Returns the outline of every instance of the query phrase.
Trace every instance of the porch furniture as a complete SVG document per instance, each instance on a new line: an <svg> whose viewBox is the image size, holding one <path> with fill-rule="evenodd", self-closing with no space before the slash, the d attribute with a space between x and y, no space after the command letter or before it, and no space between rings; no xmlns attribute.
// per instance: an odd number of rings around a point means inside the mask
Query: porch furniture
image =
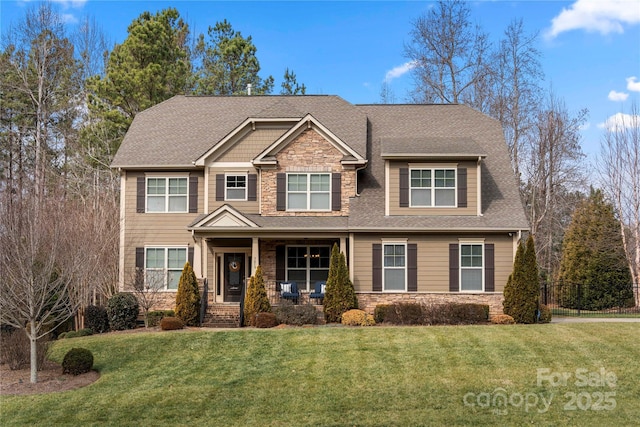
<svg viewBox="0 0 640 427"><path fill-rule="evenodd" d="M281 297L285 299L291 300L295 303L297 303L300 296L300 293L298 289L297 283L293 281L289 282L282 282L280 285Z"/></svg>
<svg viewBox="0 0 640 427"><path fill-rule="evenodd" d="M314 292L309 293L309 298L311 299L315 299L317 303L321 304L324 297L325 292L326 282L324 281L316 281L314 288Z"/></svg>

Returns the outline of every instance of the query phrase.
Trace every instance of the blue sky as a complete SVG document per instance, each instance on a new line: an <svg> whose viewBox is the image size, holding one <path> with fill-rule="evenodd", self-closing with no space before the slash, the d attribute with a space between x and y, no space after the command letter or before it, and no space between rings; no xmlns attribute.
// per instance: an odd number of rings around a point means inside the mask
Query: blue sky
<svg viewBox="0 0 640 427"><path fill-rule="evenodd" d="M121 43L127 36L126 27L143 11L155 12L168 7L176 7L195 33L205 33L208 26L227 18L244 36L251 35L257 48L263 76L274 75L277 93L285 68L293 69L299 81L305 83L308 94L336 94L353 103L379 103L381 84L386 80L397 102L405 102L414 83L403 51L413 22L434 4L427 1L386 1L261 2L167 1L57 0L58 8L72 28L79 18L88 15L96 19L113 43ZM598 151L604 123L629 111L632 102L640 102L640 0L579 0L571 1L470 1L473 21L479 24L497 41L512 19L522 18L527 32L540 32L537 46L546 78L542 85L553 89L573 114L584 107L589 110L588 122L583 129L583 149L592 159ZM0 0L1 32L23 17L25 8L34 2Z"/></svg>

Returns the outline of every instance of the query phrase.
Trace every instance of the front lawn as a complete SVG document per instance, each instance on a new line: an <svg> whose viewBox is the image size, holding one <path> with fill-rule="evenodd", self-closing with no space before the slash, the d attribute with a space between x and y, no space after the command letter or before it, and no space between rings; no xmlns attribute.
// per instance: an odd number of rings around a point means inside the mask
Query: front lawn
<svg viewBox="0 0 640 427"><path fill-rule="evenodd" d="M270 330L185 331L103 335L57 341L52 357L59 362L70 347L90 348L102 377L94 384L75 391L23 397L2 397L0 411L1 425L161 425L278 426L359 425L363 426L414 425L630 425L640 419L640 323L551 324L547 325L335 328L331 327L274 329Z"/></svg>

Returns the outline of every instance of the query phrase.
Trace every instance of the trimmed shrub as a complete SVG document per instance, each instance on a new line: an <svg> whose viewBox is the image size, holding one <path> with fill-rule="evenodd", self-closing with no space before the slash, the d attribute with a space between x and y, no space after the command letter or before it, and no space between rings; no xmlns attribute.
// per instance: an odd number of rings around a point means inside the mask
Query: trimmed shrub
<svg viewBox="0 0 640 427"><path fill-rule="evenodd" d="M461 324L472 324L483 323L488 321L489 306L487 305L472 303L445 303L443 304L423 305L424 323L433 325L440 324L452 325Z"/></svg>
<svg viewBox="0 0 640 427"><path fill-rule="evenodd" d="M90 350L83 348L71 348L65 355L62 364L63 374L67 374L78 375L84 373L89 372L93 366L94 359Z"/></svg>
<svg viewBox="0 0 640 427"><path fill-rule="evenodd" d="M160 326L161 330L176 330L183 329L185 325L183 321L179 318L175 317L163 317L160 321Z"/></svg>
<svg viewBox="0 0 640 427"><path fill-rule="evenodd" d="M349 276L345 255L339 251L337 244L334 244L332 250L329 269L328 278L326 282L325 296L323 302L323 306L325 319L328 323L335 322L340 322L342 314L347 311L358 307L358 303L353 284L350 279Z"/></svg>
<svg viewBox="0 0 640 427"><path fill-rule="evenodd" d="M254 326L257 328L271 328L277 326L278 322L275 314L268 312L260 312L255 315Z"/></svg>
<svg viewBox="0 0 640 427"><path fill-rule="evenodd" d="M376 323L382 323L386 321L386 314L390 307L390 305L388 304L380 304L375 307L374 312L374 319Z"/></svg>
<svg viewBox="0 0 640 427"><path fill-rule="evenodd" d="M139 310L138 302L135 296L129 293L117 293L110 298L107 303L107 312L109 320L109 325L112 330L116 330L135 329Z"/></svg>
<svg viewBox="0 0 640 427"><path fill-rule="evenodd" d="M91 329L95 333L101 333L109 331L109 319L106 307L90 305L85 308L84 319L84 327Z"/></svg>
<svg viewBox="0 0 640 427"><path fill-rule="evenodd" d="M63 332L58 335L58 339L64 339L66 336L68 332Z"/></svg>
<svg viewBox="0 0 640 427"><path fill-rule="evenodd" d="M8 365L11 370L16 370L30 367L30 341L24 330L20 329L15 329L11 331L3 331L1 335L2 336L0 348L0 363ZM46 361L50 342L47 335L37 340L36 345L37 365L39 370L42 369L44 362Z"/></svg>
<svg viewBox="0 0 640 427"><path fill-rule="evenodd" d="M401 325L415 325L424 324L424 318L423 307L420 303L406 302L390 304L386 310L385 313L384 321L392 324Z"/></svg>
<svg viewBox="0 0 640 427"><path fill-rule="evenodd" d="M509 277L504 289L503 309L504 313L512 316L517 323L531 324L536 322L536 315L539 299L539 291L538 270L533 237L530 235L526 243L526 247L521 244L519 244L517 249L512 273Z"/></svg>
<svg viewBox="0 0 640 427"><path fill-rule="evenodd" d="M512 316L505 314L498 314L500 315L493 316L490 321L494 324L514 324L516 323Z"/></svg>
<svg viewBox="0 0 640 427"><path fill-rule="evenodd" d="M368 314L362 310L356 309L352 309L342 314L342 318L341 323L348 326L372 326L376 324L375 320L373 315Z"/></svg>
<svg viewBox="0 0 640 427"><path fill-rule="evenodd" d="M244 320L245 326L255 326L256 314L271 312L271 306L268 299L262 272L261 266L257 266L254 276L250 278L245 298L244 307Z"/></svg>
<svg viewBox="0 0 640 427"><path fill-rule="evenodd" d="M77 331L70 331L65 334L63 338L67 339L81 337L93 335L93 331L88 328L84 328L86 329L81 329Z"/></svg>
<svg viewBox="0 0 640 427"><path fill-rule="evenodd" d="M183 321L186 326L199 326L200 322L200 294L197 279L189 262L186 262L184 266L181 276L179 280L178 289L176 296L176 303L175 316Z"/></svg>
<svg viewBox="0 0 640 427"><path fill-rule="evenodd" d="M278 323L290 325L295 325L299 326L307 324L316 324L318 312L314 306L307 304L299 305L295 305L290 301L284 300L274 310Z"/></svg>
<svg viewBox="0 0 640 427"><path fill-rule="evenodd" d="M148 312L147 318L149 327L153 327L158 326L163 317L175 317L175 312L172 310L158 310L156 311L152 311Z"/></svg>
<svg viewBox="0 0 640 427"><path fill-rule="evenodd" d="M539 320L538 318L539 323L550 323L552 318L552 313L550 308L549 307L545 305L541 305L540 307Z"/></svg>

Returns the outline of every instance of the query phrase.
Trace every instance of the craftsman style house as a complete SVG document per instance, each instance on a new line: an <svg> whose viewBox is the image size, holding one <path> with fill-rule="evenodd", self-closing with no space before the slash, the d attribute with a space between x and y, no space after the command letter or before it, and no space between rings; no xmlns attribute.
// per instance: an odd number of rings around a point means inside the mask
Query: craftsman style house
<svg viewBox="0 0 640 427"><path fill-rule="evenodd" d="M242 285L260 264L269 288L276 294L282 281L296 281L302 296L313 291L314 283L327 279L331 246L336 243L345 254L361 308L371 312L378 303L397 300L468 301L490 304L492 314L501 312L502 291L510 273L518 239L528 227L499 122L463 105L353 105L336 96L264 96L200 97L176 96L137 115L112 163L121 173L120 287L125 290L135 271L142 271L146 280L161 280L169 307L173 305L178 279L185 262L190 260L199 279L208 283L209 314L238 312Z"/></svg>

